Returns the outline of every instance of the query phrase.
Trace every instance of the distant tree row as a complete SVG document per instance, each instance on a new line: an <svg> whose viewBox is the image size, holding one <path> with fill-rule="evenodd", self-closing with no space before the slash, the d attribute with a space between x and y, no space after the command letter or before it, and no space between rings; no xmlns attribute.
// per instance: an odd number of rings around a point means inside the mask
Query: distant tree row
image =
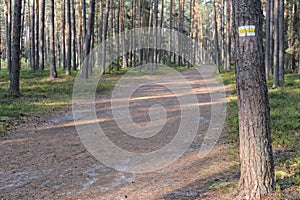
<svg viewBox="0 0 300 200"><path fill-rule="evenodd" d="M113 47L102 44L103 52L102 63L95 62L93 57L90 58L92 65L87 69L81 68L82 61L92 50L96 46L110 37L114 37L126 30L143 27L156 27L173 29L195 40L200 48L193 48L173 35L168 36L168 41L170 48L173 44L186 45L186 48L191 48L190 52L192 60L201 63L209 63L213 61L217 64L219 71L223 68L228 71L235 58L235 49L234 30L238 27L234 27L234 17L232 0L216 0L208 1L186 0L121 0L117 1L109 0L72 0L68 1L62 0L52 1L38 0L21 0L21 13L15 14L17 2L13 0L3 0L4 4L0 9L0 16L1 20L0 27L0 58L6 61L9 72L12 67L12 54L14 47L13 29L20 30L20 55L23 60L29 63L31 70L42 70L50 65L50 78L57 78L56 67L62 67L68 76L74 70L81 69L82 77L88 78L94 67L102 68L103 73L108 72L104 70L107 57L106 52L112 51ZM265 61L267 78L274 74L274 87L277 87L284 82L284 71L296 72L300 67L300 41L299 31L300 23L300 8L299 1L293 0L271 0L263 2L265 21ZM189 64L181 55L157 49L141 49L130 52L125 52L125 45L130 44L134 49L133 35L120 38L116 37L115 45L117 50L124 54L109 66L109 70L130 67L135 67L144 62L151 62L181 65ZM20 23L14 27L15 15L22 17Z"/></svg>

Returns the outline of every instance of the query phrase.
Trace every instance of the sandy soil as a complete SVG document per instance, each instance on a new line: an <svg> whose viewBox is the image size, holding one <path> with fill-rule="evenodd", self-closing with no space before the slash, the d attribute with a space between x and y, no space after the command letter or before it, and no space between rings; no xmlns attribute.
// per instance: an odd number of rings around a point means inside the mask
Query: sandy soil
<svg viewBox="0 0 300 200"><path fill-rule="evenodd" d="M135 174L121 172L105 166L88 152L77 134L73 119L72 112L61 112L42 117L44 122L31 122L18 128L16 132L0 138L0 199L127 199L227 199L233 199L234 189L230 189L226 193L209 191L209 187L216 182L237 181L238 174L234 173L232 159L230 155L231 147L220 143L203 159L199 158L198 153L209 125L211 113L210 97L205 83L195 69L183 72L184 76L191 81L199 102L201 117L198 122L199 126L197 135L187 152L175 162L169 166L151 173ZM170 91L162 87L147 85L134 95L138 97L148 95L157 97L155 98L133 101L132 106L133 120L137 123L146 123L149 119L146 110L156 101L161 101L168 113L168 122L159 134L147 140L141 141L123 134L116 126L111 114L109 94L97 97L97 115L100 120L100 124L107 132L107 137L120 147L133 152L150 152L162 147L172 140L180 121L180 113L177 100Z"/></svg>

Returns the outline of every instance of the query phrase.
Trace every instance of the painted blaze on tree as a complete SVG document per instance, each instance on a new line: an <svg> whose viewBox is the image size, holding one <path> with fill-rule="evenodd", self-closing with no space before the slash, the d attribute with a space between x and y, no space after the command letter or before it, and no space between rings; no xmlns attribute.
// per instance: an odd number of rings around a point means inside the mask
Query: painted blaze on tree
<svg viewBox="0 0 300 200"><path fill-rule="evenodd" d="M274 191L275 182L274 181L274 165L270 132L270 112L268 96L268 90L266 82L264 63L262 28L262 6L260 0L234 0L234 13L236 17L235 22L236 56L236 78L238 99L239 117L240 151L241 168L240 187L238 199L259 199L266 194Z"/></svg>

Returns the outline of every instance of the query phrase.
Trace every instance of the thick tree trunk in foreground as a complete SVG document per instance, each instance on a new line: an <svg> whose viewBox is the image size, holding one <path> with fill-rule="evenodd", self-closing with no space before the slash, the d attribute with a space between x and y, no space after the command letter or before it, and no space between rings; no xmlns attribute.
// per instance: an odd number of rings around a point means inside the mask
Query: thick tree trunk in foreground
<svg viewBox="0 0 300 200"><path fill-rule="evenodd" d="M260 0L234 0L235 6L235 21L237 50L236 55L237 78L236 76L238 98L239 118L240 150L241 167L240 188L238 199L256 200L260 199L265 195L274 191L275 182L274 181L274 165L270 132L270 113L268 97L268 92L265 75L262 29L262 6ZM250 25L255 26L252 30L241 27ZM256 34L251 36L243 36L243 34Z"/></svg>
<svg viewBox="0 0 300 200"><path fill-rule="evenodd" d="M10 93L15 96L19 96L20 94L20 90L19 81L21 64L20 63L20 58L21 50L20 52L21 46L20 48L21 36L21 16L22 4L22 0L15 0L14 5L15 5L14 10L13 32L13 39L12 46L13 44L12 55L12 63L10 77Z"/></svg>

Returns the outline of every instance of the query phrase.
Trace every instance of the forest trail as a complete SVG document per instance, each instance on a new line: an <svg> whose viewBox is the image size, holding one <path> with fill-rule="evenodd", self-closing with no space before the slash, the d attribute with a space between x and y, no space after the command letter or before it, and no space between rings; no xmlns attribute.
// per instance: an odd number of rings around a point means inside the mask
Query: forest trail
<svg viewBox="0 0 300 200"><path fill-rule="evenodd" d="M51 115L45 124L31 124L27 127L1 138L0 143L0 151L5 153L0 157L0 199L125 199L219 199L232 199L232 191L224 193L209 190L210 185L220 182L236 181L238 175L234 169L234 164L230 155L232 149L230 145L219 142L207 156L201 159L198 155L204 137L209 125L211 113L211 103L209 92L205 82L195 68L182 73L192 84L198 99L202 117L198 120L199 126L197 135L187 152L171 165L160 170L142 174L134 174L117 171L104 165L93 157L86 149L78 136L71 112ZM148 145L140 144L136 141L122 136L122 140L120 143L120 136L115 128L114 123L109 117L111 116L109 94L97 97L97 103L96 107L98 119L107 119L101 121L101 126L109 129L108 133L111 140L119 145L130 144L126 148L131 151L150 151L161 147L169 142L174 136L173 129L178 123L180 113L173 109L176 102L173 97L166 97L169 91L162 89L154 89L149 86L144 88L140 92L152 93L157 96L154 100L161 100L167 105L166 109L172 111L168 117L171 121L164 131L164 137L153 137ZM135 109L143 110L143 106L147 107L147 103L140 102ZM211 80L216 81L211 73Z"/></svg>

